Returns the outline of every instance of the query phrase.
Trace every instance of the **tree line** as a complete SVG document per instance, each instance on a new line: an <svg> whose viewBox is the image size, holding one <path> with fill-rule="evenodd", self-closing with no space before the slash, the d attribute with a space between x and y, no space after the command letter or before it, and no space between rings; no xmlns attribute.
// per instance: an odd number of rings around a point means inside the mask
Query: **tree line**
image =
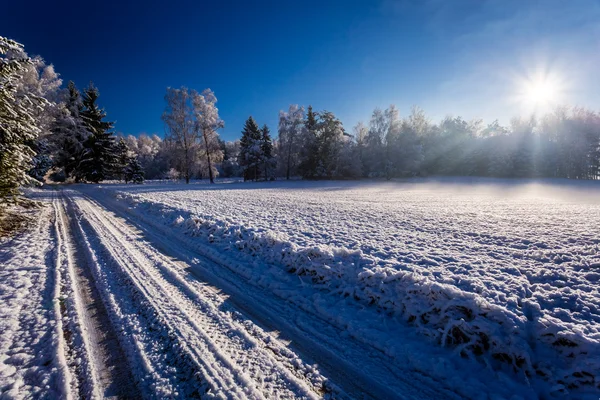
<svg viewBox="0 0 600 400"><path fill-rule="evenodd" d="M64 89L58 73L40 57L29 57L19 43L0 37L0 197L9 199L17 194L21 185L46 180L96 183L109 179L140 183L145 179L179 179L208 178L212 183L216 177L242 177L246 180L271 180L277 178L332 179L391 178L434 175L456 175L506 177L541 177L583 179L600 179L600 117L598 113L584 108L561 107L544 116L513 119L507 127L496 121L486 125L480 120L467 121L460 117L447 117L435 124L416 106L403 119L394 104L383 110L375 108L367 124L360 122L348 132L333 112L291 104L287 111L280 111L276 138L272 138L270 129L249 117L241 128L239 141L223 141L217 132L225 126L219 115L216 95L209 89L199 92L186 88L167 88L162 119L167 130L164 138L154 135L125 136L114 132L114 126L98 103L99 91L92 83L80 92L72 81Z"/></svg>

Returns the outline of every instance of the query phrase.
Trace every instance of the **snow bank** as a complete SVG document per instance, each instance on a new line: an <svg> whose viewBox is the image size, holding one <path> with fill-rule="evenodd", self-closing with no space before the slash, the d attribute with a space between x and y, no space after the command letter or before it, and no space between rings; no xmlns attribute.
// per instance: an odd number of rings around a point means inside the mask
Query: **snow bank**
<svg viewBox="0 0 600 400"><path fill-rule="evenodd" d="M600 342L597 289L588 288L587 294L580 290L587 287L551 268L538 268L537 272L527 271L528 282L513 299L493 286L479 287L471 282L461 285L461 275L454 274L450 278L430 272L445 263L438 257L424 254L419 261L425 268L417 268L401 258L379 257L373 252L312 242L308 245L300 245L286 233L260 228L250 228L226 214L219 219L207 214L188 211L178 203L171 206L149 200L143 195L121 193L119 197L124 198L139 214L152 217L223 252L234 250L247 256L261 259L276 268L282 268L301 277L308 277L313 284L328 291L378 307L416 327L421 333L442 346L452 347L460 356L476 358L495 370L508 370L537 387L540 394L564 394L576 391L597 391L600 387ZM588 258L579 258L579 271L592 281L599 268ZM515 266L504 265L495 279L501 282L521 273L517 261ZM598 249L591 243L581 247L593 257L598 257ZM531 259L547 257L549 253L539 250ZM559 264L568 254L555 251ZM560 279L566 281L561 290Z"/></svg>

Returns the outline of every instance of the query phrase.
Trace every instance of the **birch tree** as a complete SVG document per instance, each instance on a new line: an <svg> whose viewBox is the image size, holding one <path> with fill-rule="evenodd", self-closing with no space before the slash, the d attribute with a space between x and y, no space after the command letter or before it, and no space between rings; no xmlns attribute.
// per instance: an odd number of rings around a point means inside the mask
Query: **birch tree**
<svg viewBox="0 0 600 400"><path fill-rule="evenodd" d="M194 109L191 98L190 92L185 86L178 89L168 87L165 99L167 104L162 116L164 122L166 127L166 139L172 142L176 150L181 152L182 158L178 166L179 172L184 176L186 183L189 183L195 159L195 153L199 136L199 132L193 119L194 115Z"/></svg>
<svg viewBox="0 0 600 400"><path fill-rule="evenodd" d="M214 178L215 172L213 163L222 159L222 152L217 131L224 127L224 121L219 117L216 105L217 99L214 93L211 89L206 89L200 94L194 91L192 92L193 114L195 118L194 130L196 131L196 137L202 136L202 151L206 158L210 182L214 184Z"/></svg>
<svg viewBox="0 0 600 400"><path fill-rule="evenodd" d="M300 144L300 138L302 135L304 128L304 107L300 107L297 105L290 105L288 112L280 111L279 118L279 144L282 150L281 154L285 164L285 171L286 179L290 179L291 174L297 165L298 159L298 155Z"/></svg>

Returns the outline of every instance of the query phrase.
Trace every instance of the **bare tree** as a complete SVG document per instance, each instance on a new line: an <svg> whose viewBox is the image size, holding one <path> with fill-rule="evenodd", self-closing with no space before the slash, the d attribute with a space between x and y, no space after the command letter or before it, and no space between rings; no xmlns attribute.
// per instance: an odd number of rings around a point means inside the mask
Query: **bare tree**
<svg viewBox="0 0 600 400"><path fill-rule="evenodd" d="M183 155L183 164L180 166L181 172L184 176L187 184L190 180L192 167L194 163L195 151L199 137L198 131L196 128L194 118L194 110L191 101L190 91L184 87L179 88L181 89L168 88L165 97L167 104L165 111L163 113L162 118L166 125L167 134L166 139L174 144L176 149L182 151Z"/></svg>
<svg viewBox="0 0 600 400"><path fill-rule="evenodd" d="M192 91L192 99L195 122L194 128L198 136L201 134L203 139L203 149L206 157L210 183L214 183L214 175L213 166L211 161L221 161L214 158L218 157L222 157L221 147L218 140L217 130L224 127L224 122L219 117L217 108L215 105L218 100L211 89L206 89L199 95L196 91Z"/></svg>

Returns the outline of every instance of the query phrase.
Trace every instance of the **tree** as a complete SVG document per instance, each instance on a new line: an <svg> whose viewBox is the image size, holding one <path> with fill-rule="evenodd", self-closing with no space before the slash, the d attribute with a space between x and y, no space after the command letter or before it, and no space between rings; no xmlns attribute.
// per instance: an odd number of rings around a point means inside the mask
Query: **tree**
<svg viewBox="0 0 600 400"><path fill-rule="evenodd" d="M206 89L200 94L194 91L192 93L193 111L195 118L195 123L194 128L203 139L202 144L202 152L206 159L210 182L212 185L214 181L215 170L212 162L217 158L222 159L222 152L220 148L219 139L217 130L224 127L224 122L220 118L218 114L218 110L215 105L218 100L211 89Z"/></svg>
<svg viewBox="0 0 600 400"><path fill-rule="evenodd" d="M36 154L32 161L34 166L28 173L37 180L43 180L45 176L52 166L52 160L53 148L51 140L51 128L62 105L60 101L60 88L62 81L52 65L47 65L41 56L36 56L31 59L31 64L24 69L16 82L17 98L22 98L26 96L46 99L43 105L33 108L32 113L35 125L40 131L38 137L31 145ZM21 49L21 51L11 51L9 56L14 58L29 59L27 53Z"/></svg>
<svg viewBox="0 0 600 400"><path fill-rule="evenodd" d="M364 158L364 166L367 177L380 177L384 175L386 157L384 147L384 142L387 129L386 121L384 113L381 109L376 108L373 112L369 125L368 132L366 138L366 144Z"/></svg>
<svg viewBox="0 0 600 400"><path fill-rule="evenodd" d="M157 134L151 135L143 133L137 137L132 135L128 135L125 140L128 148L138 160L144 171L146 178L151 179L161 178L165 177L170 167L171 161L170 151L163 140Z"/></svg>
<svg viewBox="0 0 600 400"><path fill-rule="evenodd" d="M242 132L242 136L240 140L240 164L243 168L244 180L256 180L259 176L259 169L262 163L262 135L257 123L251 115L246 121Z"/></svg>
<svg viewBox="0 0 600 400"><path fill-rule="evenodd" d="M319 149L318 136L318 122L319 114L313 111L312 105L309 105L307 112L303 132L302 130L303 135L300 139L301 145L300 163L298 168L301 175L307 178L314 178L317 174L317 170L319 163L318 153Z"/></svg>
<svg viewBox="0 0 600 400"><path fill-rule="evenodd" d="M240 140L224 142L223 140L221 147L223 152L223 161L221 165L222 176L227 177L241 176L243 174L242 169L239 163L240 157Z"/></svg>
<svg viewBox="0 0 600 400"><path fill-rule="evenodd" d="M399 112L393 103L384 112L384 127L385 131L384 142L384 152L385 156L383 168L384 168L384 175L388 180L399 174L399 163L402 159L399 154L402 147L400 136L401 123L399 117Z"/></svg>
<svg viewBox="0 0 600 400"><path fill-rule="evenodd" d="M32 164L32 160L35 153L31 146L40 133L40 128L36 125L35 112L36 107L43 107L48 103L42 98L33 94L23 93L18 94L17 83L22 73L32 64L29 58L12 58L6 54L10 52L22 52L23 46L12 40L0 37L0 197L4 198L17 196L19 186L33 180L26 175Z"/></svg>
<svg viewBox="0 0 600 400"><path fill-rule="evenodd" d="M286 179L289 180L292 174L296 172L296 168L299 158L299 148L301 143L299 139L304 132L304 108L297 105L290 105L288 112L280 111L279 116L279 143L281 154L284 160L285 172Z"/></svg>
<svg viewBox="0 0 600 400"><path fill-rule="evenodd" d="M339 171L341 166L339 158L340 152L343 144L345 133L341 122L332 112L324 111L319 114L318 133L317 139L318 145L318 157L317 176L327 178L331 178L339 175Z"/></svg>
<svg viewBox="0 0 600 400"><path fill-rule="evenodd" d="M366 176L365 169L366 153L367 141L368 129L361 120L353 129L354 135L355 141L356 139L357 154L360 164L360 176Z"/></svg>
<svg viewBox="0 0 600 400"><path fill-rule="evenodd" d="M80 167L81 162L84 152L84 144L87 140L90 134L83 121L80 114L83 108L80 92L72 81L70 81L66 90L61 94L62 98L53 123L50 128L52 133L49 138L51 144L53 155L53 162L54 166L63 171L65 179L77 175L81 175L76 173Z"/></svg>
<svg viewBox="0 0 600 400"><path fill-rule="evenodd" d="M138 157L131 157L126 167L125 167L123 176L126 183L131 182L138 184L144 183L144 172L137 158Z"/></svg>
<svg viewBox="0 0 600 400"><path fill-rule="evenodd" d="M269 171L274 168L275 164L275 160L273 154L273 145L269 129L266 124L262 126L261 133L262 136L261 141L262 161L264 168L264 174L265 180L268 180L270 176Z"/></svg>
<svg viewBox="0 0 600 400"><path fill-rule="evenodd" d="M182 153L182 159L179 160L177 169L182 173L185 179L186 183L189 183L192 171L192 167L195 161L195 154L199 137L199 130L194 120L194 111L189 90L183 86L179 89L174 89L169 87L165 96L165 100L167 104L162 116L167 131L166 140L171 142L178 153Z"/></svg>
<svg viewBox="0 0 600 400"><path fill-rule="evenodd" d="M114 123L105 121L106 116L106 112L98 107L97 102L99 95L98 89L91 82L83 96L83 108L80 115L86 129L90 134L84 144L84 149L83 153L76 176L77 181L83 179L89 182L97 183L105 179L111 175L116 168L116 158L114 141L114 137L111 131Z"/></svg>
<svg viewBox="0 0 600 400"><path fill-rule="evenodd" d="M114 176L120 180L124 179L125 170L129 165L132 158L130 155L130 152L122 136L118 141L115 146L115 165Z"/></svg>

